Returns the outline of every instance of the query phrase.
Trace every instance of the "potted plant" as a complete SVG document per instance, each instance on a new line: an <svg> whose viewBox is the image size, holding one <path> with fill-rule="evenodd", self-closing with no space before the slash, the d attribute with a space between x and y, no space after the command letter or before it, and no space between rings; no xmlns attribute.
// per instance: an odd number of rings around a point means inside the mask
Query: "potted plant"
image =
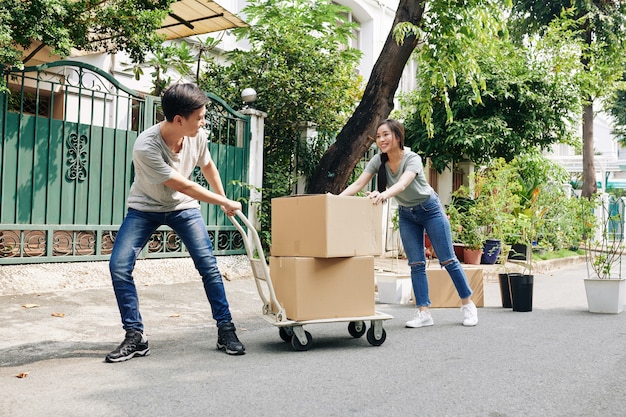
<svg viewBox="0 0 626 417"><path fill-rule="evenodd" d="M521 274L509 277L509 287L512 307L513 311L525 312L532 311L534 279L532 271L533 265L533 259L532 242L538 239L538 231L543 221L543 217L547 211L547 207L546 203L540 199L543 187L534 182L530 185L527 183L521 185L526 198L522 200L522 205L515 219L518 235L518 241L525 249L525 254L523 266L523 271Z"/></svg>
<svg viewBox="0 0 626 417"><path fill-rule="evenodd" d="M463 255L464 263L473 264L479 264L482 253L485 238L484 233L484 228L481 223L482 215L481 211L476 206L476 201L468 197L468 188L462 185L452 196L452 200L446 210L451 228L453 241L463 245Z"/></svg>
<svg viewBox="0 0 626 417"><path fill-rule="evenodd" d="M455 255L460 262L464 262L464 258L463 254L464 244L462 243L460 233L461 235L462 225L461 220L462 216L459 212L459 208L453 204L449 204L446 208L446 212L450 225L453 244L454 251Z"/></svg>
<svg viewBox="0 0 626 417"><path fill-rule="evenodd" d="M471 209L478 225L482 227L482 232L484 239L481 263L486 264L494 264L498 259L504 242L505 230L509 230L514 218L514 210L519 207L520 201L518 190L520 186L517 180L518 176L516 169L501 158L494 160L487 166L473 173L471 177L472 189L462 190L468 195L472 195L472 202Z"/></svg>
<svg viewBox="0 0 626 417"><path fill-rule="evenodd" d="M606 193L596 197L596 202L583 200L582 209L588 215L583 217L585 228L584 243L588 277L584 280L589 312L620 314L623 310L626 279L622 277L621 262L623 251L623 220L624 200L612 201Z"/></svg>
<svg viewBox="0 0 626 417"><path fill-rule="evenodd" d="M478 222L474 207L472 207L461 215L461 229L459 233L459 239L464 246L463 251L464 262L467 264L479 264L482 256L485 237L484 236L482 227Z"/></svg>
<svg viewBox="0 0 626 417"><path fill-rule="evenodd" d="M481 262L485 264L492 264L499 260L502 264L506 259L506 255L504 258L499 255L502 253L508 255L510 247L506 240L506 232L513 227L515 220L514 209L519 206L519 198L514 192L516 183L511 180L511 171L501 168L492 173L495 178L490 181L491 188L484 197L479 200L479 206L481 206L484 213L483 223L487 226L487 231L483 257Z"/></svg>
<svg viewBox="0 0 626 417"><path fill-rule="evenodd" d="M532 252L530 249L530 237L532 234L532 222L529 216L523 213L518 213L503 232L504 238L503 251L500 255L500 262L504 267L504 272L499 273L499 281L502 304L503 308L512 308L516 311L532 311L532 290L534 279L532 272ZM513 261L517 266L516 270L512 273L507 267L507 261Z"/></svg>
<svg viewBox="0 0 626 417"><path fill-rule="evenodd" d="M539 226L546 211L545 207L538 203L537 197L541 191L541 187L537 187L533 193L534 197L530 203L526 207L524 216L518 217L526 225L520 229L522 238L521 242L526 249L526 253L523 271L520 276L511 277L510 284L510 288L513 311L518 311L525 312L532 311L533 297L534 276L532 272L533 266L533 257L532 242L537 239Z"/></svg>
<svg viewBox="0 0 626 417"><path fill-rule="evenodd" d="M508 260L522 261L526 262L529 249L530 236L532 225L530 216L522 212L520 212L515 216L510 229L507 231L505 239L510 246L510 250L508 254Z"/></svg>
<svg viewBox="0 0 626 417"><path fill-rule="evenodd" d="M496 159L487 167L474 174L475 210L479 210L482 214L481 222L486 226L486 237L481 263L488 264L499 262L503 267L504 271L498 274L501 292L502 306L507 309L512 307L510 278L522 277L521 273L508 271L507 260L511 247L509 241L511 235L519 234L518 240L524 239L525 234L516 223L516 214L520 209L520 195L521 185L518 180L519 176L517 169L514 165L506 163L503 159Z"/></svg>

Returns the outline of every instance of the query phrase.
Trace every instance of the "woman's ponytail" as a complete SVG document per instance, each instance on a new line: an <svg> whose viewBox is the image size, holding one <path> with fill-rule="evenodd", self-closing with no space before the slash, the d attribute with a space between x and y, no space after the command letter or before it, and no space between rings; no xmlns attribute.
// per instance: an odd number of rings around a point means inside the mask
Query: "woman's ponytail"
<svg viewBox="0 0 626 417"><path fill-rule="evenodd" d="M386 169L385 165L389 158L388 157L387 153L380 153L381 164L378 171L377 182L377 187L378 191L382 193L382 192L386 190L387 186L387 176Z"/></svg>

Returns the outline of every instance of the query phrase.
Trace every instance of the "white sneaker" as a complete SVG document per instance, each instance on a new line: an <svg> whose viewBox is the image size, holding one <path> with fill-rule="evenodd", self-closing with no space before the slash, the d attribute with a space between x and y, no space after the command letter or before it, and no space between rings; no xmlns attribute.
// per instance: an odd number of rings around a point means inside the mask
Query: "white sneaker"
<svg viewBox="0 0 626 417"><path fill-rule="evenodd" d="M476 326L478 322L477 309L474 303L471 300L469 303L461 306L461 311L463 314L463 326Z"/></svg>
<svg viewBox="0 0 626 417"><path fill-rule="evenodd" d="M422 311L418 309L416 309L414 317L412 320L406 322L405 326L409 328L417 328L429 326L432 326L434 323L430 312L426 311Z"/></svg>

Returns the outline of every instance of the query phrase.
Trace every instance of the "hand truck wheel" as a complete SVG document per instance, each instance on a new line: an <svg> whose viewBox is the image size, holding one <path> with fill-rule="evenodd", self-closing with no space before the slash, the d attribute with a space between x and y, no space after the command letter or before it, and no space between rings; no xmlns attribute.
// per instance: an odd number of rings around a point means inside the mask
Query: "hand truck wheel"
<svg viewBox="0 0 626 417"><path fill-rule="evenodd" d="M313 344L313 340L311 335L308 331L304 331L304 333L306 337L306 344L302 344L300 340L295 333L292 337L291 340L291 344L294 350L299 351L305 351L309 350L312 346Z"/></svg>
<svg viewBox="0 0 626 417"><path fill-rule="evenodd" d="M355 322L350 322L348 326L348 331L351 336L355 338L359 338L363 336L364 335L366 331L366 327L365 322L361 321L357 321Z"/></svg>
<svg viewBox="0 0 626 417"><path fill-rule="evenodd" d="M379 339L376 339L374 331L374 327L370 327L367 332L367 336L366 336L369 343L374 346L379 346L383 344L386 339L386 332L383 328Z"/></svg>

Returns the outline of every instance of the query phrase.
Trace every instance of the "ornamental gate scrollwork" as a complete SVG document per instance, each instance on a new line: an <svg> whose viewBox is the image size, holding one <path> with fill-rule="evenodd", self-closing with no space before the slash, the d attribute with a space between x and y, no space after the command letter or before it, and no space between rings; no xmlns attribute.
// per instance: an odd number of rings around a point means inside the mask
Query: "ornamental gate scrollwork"
<svg viewBox="0 0 626 417"><path fill-rule="evenodd" d="M67 165L66 178L71 181L83 182L87 177L87 145L88 139L86 135L79 135L72 131L67 141Z"/></svg>

